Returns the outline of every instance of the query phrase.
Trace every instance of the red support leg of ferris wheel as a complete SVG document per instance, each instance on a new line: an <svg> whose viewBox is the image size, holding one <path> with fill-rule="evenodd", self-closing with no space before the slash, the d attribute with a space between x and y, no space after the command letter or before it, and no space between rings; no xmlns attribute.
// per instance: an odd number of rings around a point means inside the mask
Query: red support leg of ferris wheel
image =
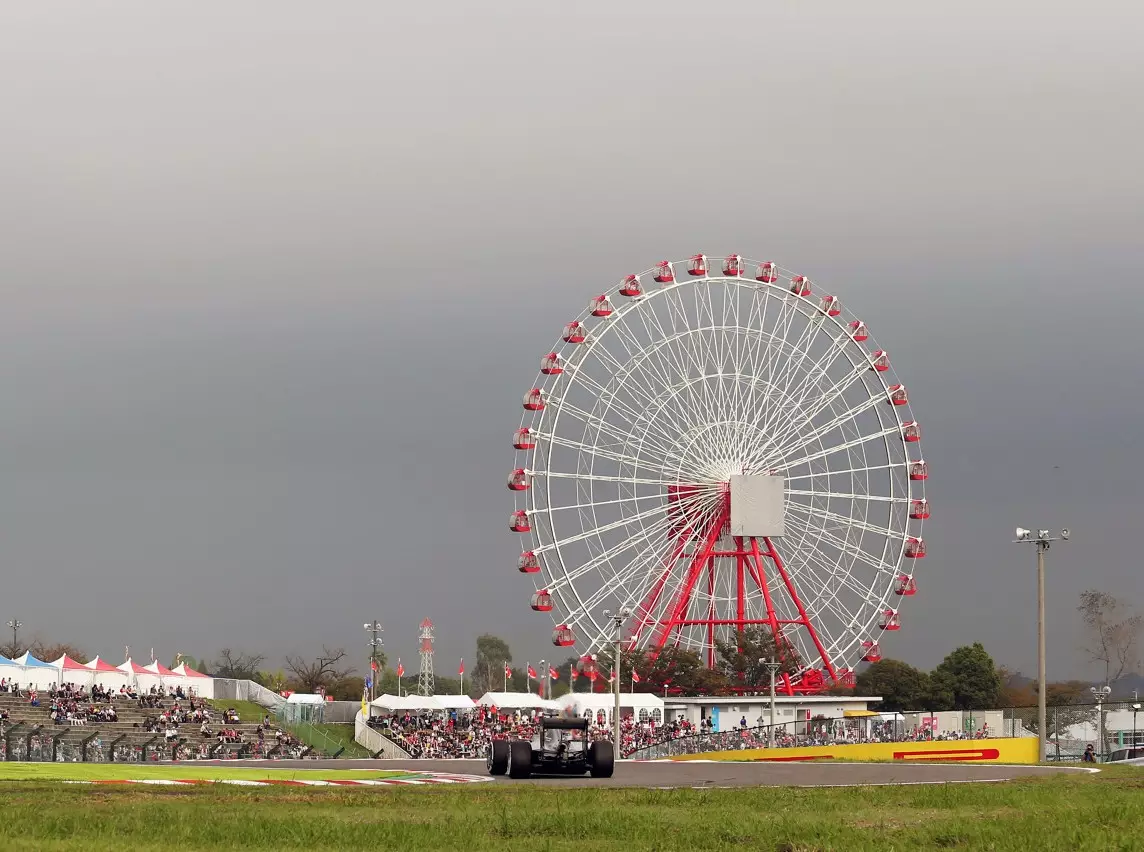
<svg viewBox="0 0 1144 852"><path fill-rule="evenodd" d="M714 638L717 627L729 626L736 630L756 625L766 625L778 644L790 644L784 632L790 628L805 629L821 661L829 682L837 682L836 670L771 539L750 538L733 537L733 550L717 550L718 544L727 532L730 519L729 498L710 523L702 539L702 545L678 573L681 579L677 592L664 609L665 614L656 625L649 647L657 653L674 637L677 645L683 628L697 626L705 628L707 639L706 657L709 667L715 664ZM733 619L718 619L711 604L715 588L715 577L720 561L734 559L736 588L736 613ZM683 549L677 544L673 551L675 563L669 563L639 608L637 629L632 638L633 647L642 632L651 622L651 613L661 597L667 581L677 567ZM767 560L772 563L788 599L799 616L785 619L779 617L768 579ZM763 618L749 618L746 611L748 574L761 595L766 612ZM690 613L698 582L706 570L708 576L707 593L709 604L704 613L693 618ZM782 691L790 695L801 690L785 673L782 679Z"/></svg>

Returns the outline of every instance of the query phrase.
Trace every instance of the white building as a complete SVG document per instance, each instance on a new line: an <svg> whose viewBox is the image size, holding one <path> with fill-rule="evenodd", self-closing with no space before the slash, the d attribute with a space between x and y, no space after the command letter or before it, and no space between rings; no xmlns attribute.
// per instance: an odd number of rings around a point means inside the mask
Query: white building
<svg viewBox="0 0 1144 852"><path fill-rule="evenodd" d="M615 693L578 693L572 692L558 698L563 713L570 715L585 716L597 723L613 724L615 701ZM664 700L653 693L620 693L620 712L621 720L630 716L640 721L654 721L661 724L664 720Z"/></svg>
<svg viewBox="0 0 1144 852"><path fill-rule="evenodd" d="M670 697L664 703L664 711L667 721L681 717L697 726L710 718L713 731L725 731L740 726L744 718L749 728L770 724L770 695L715 697L706 696ZM876 717L878 713L869 709L870 705L881 702L881 696L792 696L776 695L775 725L792 725L797 722L806 723L816 717L831 719Z"/></svg>

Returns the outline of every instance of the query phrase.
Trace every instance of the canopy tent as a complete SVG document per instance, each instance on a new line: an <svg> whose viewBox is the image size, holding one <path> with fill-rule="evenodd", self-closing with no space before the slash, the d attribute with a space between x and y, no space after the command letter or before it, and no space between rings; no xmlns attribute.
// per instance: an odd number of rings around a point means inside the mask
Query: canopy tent
<svg viewBox="0 0 1144 852"><path fill-rule="evenodd" d="M174 672L167 668L157 661L153 661L152 663L144 667L146 671L150 672L161 677L178 677Z"/></svg>
<svg viewBox="0 0 1144 852"><path fill-rule="evenodd" d="M446 710L466 710L473 709L476 705L474 701L467 695L435 695L434 697Z"/></svg>
<svg viewBox="0 0 1144 852"><path fill-rule="evenodd" d="M475 703L482 706L492 706L502 710L532 709L559 712L562 708L556 701L545 699L531 692L488 692Z"/></svg>
<svg viewBox="0 0 1144 852"><path fill-rule="evenodd" d="M18 681L22 686L30 684L39 689L45 689L59 683L60 670L52 664L35 658L27 651L13 661L24 669Z"/></svg>
<svg viewBox="0 0 1144 852"><path fill-rule="evenodd" d="M194 690L195 695L201 698L214 698L214 678L194 670L182 663L173 669L173 674L182 679L183 686Z"/></svg>
<svg viewBox="0 0 1144 852"><path fill-rule="evenodd" d="M319 723L323 721L326 701L323 695L316 694L292 693L287 697L284 709L284 719L289 722L304 722Z"/></svg>
<svg viewBox="0 0 1144 852"><path fill-rule="evenodd" d="M0 666L8 665L9 666L14 666L18 665L16 662L0 654Z"/></svg>
<svg viewBox="0 0 1144 852"><path fill-rule="evenodd" d="M88 667L65 654L50 664L59 669L59 683L69 683L85 687L91 684L93 673Z"/></svg>
<svg viewBox="0 0 1144 852"><path fill-rule="evenodd" d="M129 677L127 673L97 656L84 666L91 671L93 678L93 684L110 689L118 689L127 684Z"/></svg>
<svg viewBox="0 0 1144 852"><path fill-rule="evenodd" d="M404 695L399 697L389 694L384 694L371 702L371 707L393 712L400 711L444 711L448 709L445 704L441 702L437 696Z"/></svg>
<svg viewBox="0 0 1144 852"><path fill-rule="evenodd" d="M13 681L20 684L23 671L18 663L0 654L0 680Z"/></svg>
<svg viewBox="0 0 1144 852"><path fill-rule="evenodd" d="M162 689L162 681L161 677L147 668L136 663L129 657L123 664L117 667L128 675L129 683L133 683L138 690L148 692L153 688Z"/></svg>
<svg viewBox="0 0 1144 852"><path fill-rule="evenodd" d="M560 698L561 710L570 715L585 716L598 721L604 719L610 722L614 713L615 701L614 693L586 693L568 693ZM664 700L656 693L620 693L621 719L631 716L641 721L653 720L661 723L664 718Z"/></svg>

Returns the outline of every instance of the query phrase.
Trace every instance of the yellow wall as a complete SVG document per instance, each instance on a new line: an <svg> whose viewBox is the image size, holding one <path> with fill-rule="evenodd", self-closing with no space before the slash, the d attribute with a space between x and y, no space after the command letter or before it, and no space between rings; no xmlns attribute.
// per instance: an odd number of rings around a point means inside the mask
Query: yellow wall
<svg viewBox="0 0 1144 852"><path fill-rule="evenodd" d="M945 761L991 762L1013 764L1036 764L1038 755L1037 738L1025 738L893 743L878 743L798 748L755 749L709 752L678 757L674 760L779 761L845 760L866 761L918 761L922 762Z"/></svg>

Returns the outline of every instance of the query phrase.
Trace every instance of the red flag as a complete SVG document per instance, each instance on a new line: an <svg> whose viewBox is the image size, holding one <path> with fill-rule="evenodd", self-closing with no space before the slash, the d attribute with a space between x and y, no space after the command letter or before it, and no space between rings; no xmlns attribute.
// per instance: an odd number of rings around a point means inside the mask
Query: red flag
<svg viewBox="0 0 1144 852"><path fill-rule="evenodd" d="M505 678L509 678L513 675L509 664L506 660L505 665Z"/></svg>
<svg viewBox="0 0 1144 852"><path fill-rule="evenodd" d="M588 672L587 676L589 677L590 681L595 682L598 676L598 672L594 669L593 669Z"/></svg>
<svg viewBox="0 0 1144 852"><path fill-rule="evenodd" d="M552 680L559 680L559 673L557 669L550 666L549 675Z"/></svg>
<svg viewBox="0 0 1144 852"><path fill-rule="evenodd" d="M578 673L574 667L570 667L570 682L574 683L578 676Z"/></svg>
<svg viewBox="0 0 1144 852"><path fill-rule="evenodd" d="M379 669L378 663L377 663L376 659L372 660L371 661L371 668L373 672L377 672Z"/></svg>
<svg viewBox="0 0 1144 852"><path fill-rule="evenodd" d="M640 682L640 677L634 669L632 672L632 680L634 684Z"/></svg>
<svg viewBox="0 0 1144 852"><path fill-rule="evenodd" d="M398 678L403 677L404 673L404 668L399 657L396 669L396 673Z"/></svg>
<svg viewBox="0 0 1144 852"><path fill-rule="evenodd" d="M463 657L460 662L460 664L458 672L459 676L464 674L464 668Z"/></svg>
<svg viewBox="0 0 1144 852"><path fill-rule="evenodd" d="M535 669L529 664L527 667L527 674L528 678L533 679L539 679L538 675Z"/></svg>

